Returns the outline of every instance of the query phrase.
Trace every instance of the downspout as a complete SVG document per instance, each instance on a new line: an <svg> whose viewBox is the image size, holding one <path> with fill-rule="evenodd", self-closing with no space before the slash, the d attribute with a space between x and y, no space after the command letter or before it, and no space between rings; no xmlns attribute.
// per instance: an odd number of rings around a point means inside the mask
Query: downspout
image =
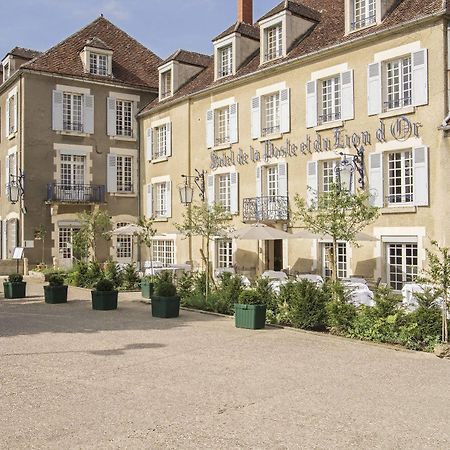
<svg viewBox="0 0 450 450"><path fill-rule="evenodd" d="M141 200L143 197L143 189L141 185L141 178L142 180L141 171L141 160L142 156L141 139L141 131L142 121L136 116L135 120L137 121L137 144L138 148L137 169L137 208L137 219L139 220L141 216ZM142 252L140 240L139 238L135 237L137 240L137 262L139 266L137 270L141 271L141 260ZM144 153L145 155L145 148ZM145 170L145 164L144 167Z"/></svg>
<svg viewBox="0 0 450 450"><path fill-rule="evenodd" d="M192 146L191 141L191 105L193 99L189 98L188 105L188 175L192 175L192 167L191 158L192 154L191 149ZM193 252L192 237L193 236L189 235L188 240L188 251L189 261L192 267L193 265ZM189 205L188 214L190 218L190 210L191 206Z"/></svg>

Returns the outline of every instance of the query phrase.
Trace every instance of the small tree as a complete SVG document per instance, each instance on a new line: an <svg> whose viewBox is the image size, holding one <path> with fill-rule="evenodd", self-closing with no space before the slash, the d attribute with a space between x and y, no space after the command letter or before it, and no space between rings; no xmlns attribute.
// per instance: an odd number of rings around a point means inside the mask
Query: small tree
<svg viewBox="0 0 450 450"><path fill-rule="evenodd" d="M442 296L443 301L442 308L442 340L446 345L448 342L448 311L450 288L450 249L446 247L442 247L435 241L431 241L432 247L431 249L426 249L426 253L428 261L428 267L424 269L419 279L420 282L430 284L435 288L436 294Z"/></svg>
<svg viewBox="0 0 450 450"><path fill-rule="evenodd" d="M204 254L201 250L201 254L206 266L206 298L208 298L210 274L210 243L214 237L227 235L225 234L230 228L229 226L230 214L220 203L216 203L210 206L204 202L198 205L193 205L188 209L187 213L183 215L183 223L175 225L178 230L188 236L200 236L204 238L206 242L206 250Z"/></svg>
<svg viewBox="0 0 450 450"><path fill-rule="evenodd" d="M143 243L147 247L148 251L148 255L150 262L150 268L153 269L152 252L153 239L157 232L157 230L154 226L154 222L153 218L140 217L138 221L138 225L142 228L142 231L138 232L137 235L141 243Z"/></svg>
<svg viewBox="0 0 450 450"><path fill-rule="evenodd" d="M357 233L376 220L378 216L378 208L369 205L369 194L366 192L360 192L353 194L347 191L340 189L339 185L333 184L328 192L321 192L317 194L317 198L311 205L307 205L306 201L298 195L295 196L295 201L296 211L294 211L294 218L300 221L303 227L314 233L321 235L329 235L332 240L332 248L330 254L330 259L332 274L332 280L337 282L337 241L343 240L357 245L356 240Z"/></svg>
<svg viewBox="0 0 450 450"><path fill-rule="evenodd" d="M93 260L97 261L97 241L99 238L108 241L110 238L109 232L111 227L111 219L108 212L105 210L96 209L92 211L84 211L78 214L78 217L81 223L81 228L73 235L73 244L74 254L77 253L82 258L87 258L90 253Z"/></svg>

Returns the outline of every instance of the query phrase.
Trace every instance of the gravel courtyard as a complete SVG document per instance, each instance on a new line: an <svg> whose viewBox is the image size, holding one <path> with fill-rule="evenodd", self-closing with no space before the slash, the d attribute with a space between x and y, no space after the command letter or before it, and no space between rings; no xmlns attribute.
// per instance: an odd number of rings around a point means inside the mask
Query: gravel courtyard
<svg viewBox="0 0 450 450"><path fill-rule="evenodd" d="M0 405L0 448L105 449L125 448L132 449L255 449L328 448L450 449L450 362L427 354L410 352L324 335L272 328L260 331L238 330L231 319L184 311L177 320L152 319L149 306L142 303L139 294L121 294L118 311L103 312L90 310L89 292L70 287L70 302L65 305L46 305L42 297L42 283L29 282L27 300L0 300L0 342L1 366Z"/></svg>

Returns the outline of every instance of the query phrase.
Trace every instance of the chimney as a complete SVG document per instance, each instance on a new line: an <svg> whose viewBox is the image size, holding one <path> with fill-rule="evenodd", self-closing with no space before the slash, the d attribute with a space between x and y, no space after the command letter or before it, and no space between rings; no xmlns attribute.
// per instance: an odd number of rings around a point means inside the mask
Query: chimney
<svg viewBox="0 0 450 450"><path fill-rule="evenodd" d="M238 22L244 22L251 25L253 24L253 0L238 0Z"/></svg>

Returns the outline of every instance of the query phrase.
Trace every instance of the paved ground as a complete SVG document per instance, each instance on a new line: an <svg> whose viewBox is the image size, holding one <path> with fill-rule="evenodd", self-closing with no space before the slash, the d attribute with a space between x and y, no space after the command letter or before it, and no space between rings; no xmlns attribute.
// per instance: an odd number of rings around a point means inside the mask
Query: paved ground
<svg viewBox="0 0 450 450"><path fill-rule="evenodd" d="M401 351L334 337L272 328L261 331L237 330L230 319L183 311L179 319L165 320L152 318L148 306L140 302L137 294L122 295L118 311L92 312L86 291L70 288L70 302L65 305L46 305L41 298L42 285L29 284L29 298L22 300L0 300L0 356L1 360L0 411L0 448L105 449L121 448L138 449L250 449L333 448L450 449L450 362L426 354Z"/></svg>

